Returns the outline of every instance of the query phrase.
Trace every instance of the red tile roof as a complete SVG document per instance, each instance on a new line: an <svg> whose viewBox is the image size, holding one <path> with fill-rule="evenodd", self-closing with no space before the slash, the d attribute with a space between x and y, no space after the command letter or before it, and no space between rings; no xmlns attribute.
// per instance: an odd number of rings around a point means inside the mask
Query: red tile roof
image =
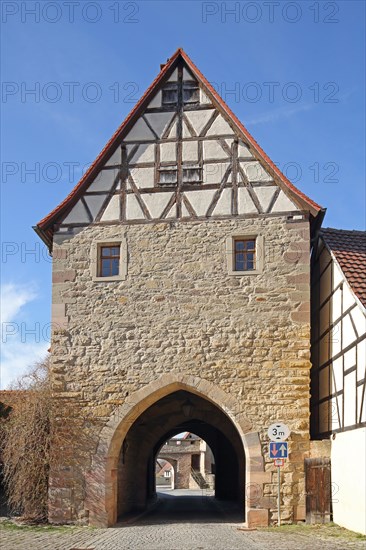
<svg viewBox="0 0 366 550"><path fill-rule="evenodd" d="M108 142L76 186L60 204L38 223L35 229L45 242L52 243L53 226L61 216L68 211L87 188L96 176L103 165L114 151L153 97L159 84L172 72L179 59L183 59L193 74L202 85L218 108L226 114L239 131L250 144L252 148L277 177L279 185L285 189L300 207L308 211L315 217L325 210L294 186L264 152L252 136L227 105L209 82L194 64L182 48L178 48L171 58L162 66L158 75Z"/></svg>
<svg viewBox="0 0 366 550"><path fill-rule="evenodd" d="M360 301L366 307L366 231L342 230L330 228L323 228L320 233L324 241L335 257L339 264L345 276L353 291Z"/></svg>

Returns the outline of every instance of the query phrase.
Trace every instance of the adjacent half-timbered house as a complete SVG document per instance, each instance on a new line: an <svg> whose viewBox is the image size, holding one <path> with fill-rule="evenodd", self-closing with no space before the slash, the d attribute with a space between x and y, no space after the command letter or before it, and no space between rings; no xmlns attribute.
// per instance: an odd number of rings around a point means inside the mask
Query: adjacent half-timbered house
<svg viewBox="0 0 366 550"><path fill-rule="evenodd" d="M309 451L310 323L310 243L321 224L325 210L301 192L278 169L181 48L162 67L160 73L69 196L34 228L53 252L52 337L52 383L59 414L55 430L69 429L70 443L62 451L63 464L50 472L49 511L51 521L83 521L95 525L112 525L127 512L144 508L155 495L155 457L162 444L177 433L191 431L206 441L215 456L215 496L236 501L248 526L265 525L276 520L276 470L268 453L267 427L276 420L287 422L291 430L289 458L281 475L283 520L289 521L305 519L304 459Z"/></svg>
<svg viewBox="0 0 366 550"><path fill-rule="evenodd" d="M312 268L312 344L311 431L313 439L331 439L330 451L331 465L331 492L334 521L348 528L366 533L366 519L366 397L365 392L366 372L366 233L361 231L350 231L334 229L322 229L315 250Z"/></svg>

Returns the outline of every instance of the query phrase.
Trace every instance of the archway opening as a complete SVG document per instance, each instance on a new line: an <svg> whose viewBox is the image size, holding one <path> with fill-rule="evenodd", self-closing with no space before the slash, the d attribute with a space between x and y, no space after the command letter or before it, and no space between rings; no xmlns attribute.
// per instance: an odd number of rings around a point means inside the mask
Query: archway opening
<svg viewBox="0 0 366 550"><path fill-rule="evenodd" d="M156 475L156 461L165 444L178 434L195 434L199 441L203 441L211 450L215 481L211 497L223 501L230 501L240 511L241 521L244 517L245 457L241 438L232 421L218 406L201 396L184 390L178 390L162 398L149 407L133 422L122 443L119 455L117 474L117 506L118 518L122 519L127 515L143 511L157 499ZM190 474L197 469L202 458L193 456L201 453L190 453L189 462L185 468L185 476L187 481L188 468ZM164 458L172 464L175 485L179 482L181 472L175 457L168 453Z"/></svg>

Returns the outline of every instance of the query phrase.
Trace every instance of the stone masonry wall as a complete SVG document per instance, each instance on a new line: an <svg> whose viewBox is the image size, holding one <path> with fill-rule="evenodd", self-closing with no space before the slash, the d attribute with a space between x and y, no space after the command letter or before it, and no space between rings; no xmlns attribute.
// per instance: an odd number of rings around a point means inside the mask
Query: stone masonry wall
<svg viewBox="0 0 366 550"><path fill-rule="evenodd" d="M283 217L244 220L236 219L127 225L90 226L68 239L55 236L53 271L53 318L54 328L52 344L53 387L63 411L60 427L66 423L66 417L72 417L79 434L71 448L65 451L64 465L52 474L50 494L50 514L64 519L70 522L82 516L85 491L83 472L90 467L100 431L118 405L122 404L127 396L165 373L175 373L178 381L184 372L214 383L239 401L253 432L259 432L268 475L264 490L272 520L276 519L276 474L268 455L267 427L277 419L284 421L291 426L290 456L283 471L283 520L299 519L304 515L304 484L303 461L309 450L309 389L310 351L309 229L307 221L287 222ZM96 282L92 280L90 264L92 241L126 237L128 253L128 271L126 280L117 282ZM253 275L232 276L228 274L225 241L233 233L264 235L264 273ZM80 456L81 470L72 465L76 455Z"/></svg>

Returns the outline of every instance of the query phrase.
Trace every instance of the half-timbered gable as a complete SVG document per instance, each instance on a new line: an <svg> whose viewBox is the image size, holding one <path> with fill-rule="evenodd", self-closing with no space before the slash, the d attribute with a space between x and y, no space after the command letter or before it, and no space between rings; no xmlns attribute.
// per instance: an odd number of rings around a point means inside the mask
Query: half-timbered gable
<svg viewBox="0 0 366 550"><path fill-rule="evenodd" d="M313 304L312 327L312 431L314 436L322 437L334 433L366 425L365 382L366 354L366 232L323 229L321 235L312 272L312 284Z"/></svg>
<svg viewBox="0 0 366 550"><path fill-rule="evenodd" d="M191 220L211 218L281 216L298 218L318 215L319 207L293 186L270 160L182 50L178 50L162 69L157 78L67 199L36 226L42 237L50 244L50 237L54 232L71 234L90 224L137 223L176 220Z"/></svg>
<svg viewBox="0 0 366 550"><path fill-rule="evenodd" d="M331 229L322 229L312 265L312 313L311 434L313 439L330 439L329 455L331 462L333 517L335 522L345 527L362 533L366 532L365 484L366 434L366 271L366 232Z"/></svg>

